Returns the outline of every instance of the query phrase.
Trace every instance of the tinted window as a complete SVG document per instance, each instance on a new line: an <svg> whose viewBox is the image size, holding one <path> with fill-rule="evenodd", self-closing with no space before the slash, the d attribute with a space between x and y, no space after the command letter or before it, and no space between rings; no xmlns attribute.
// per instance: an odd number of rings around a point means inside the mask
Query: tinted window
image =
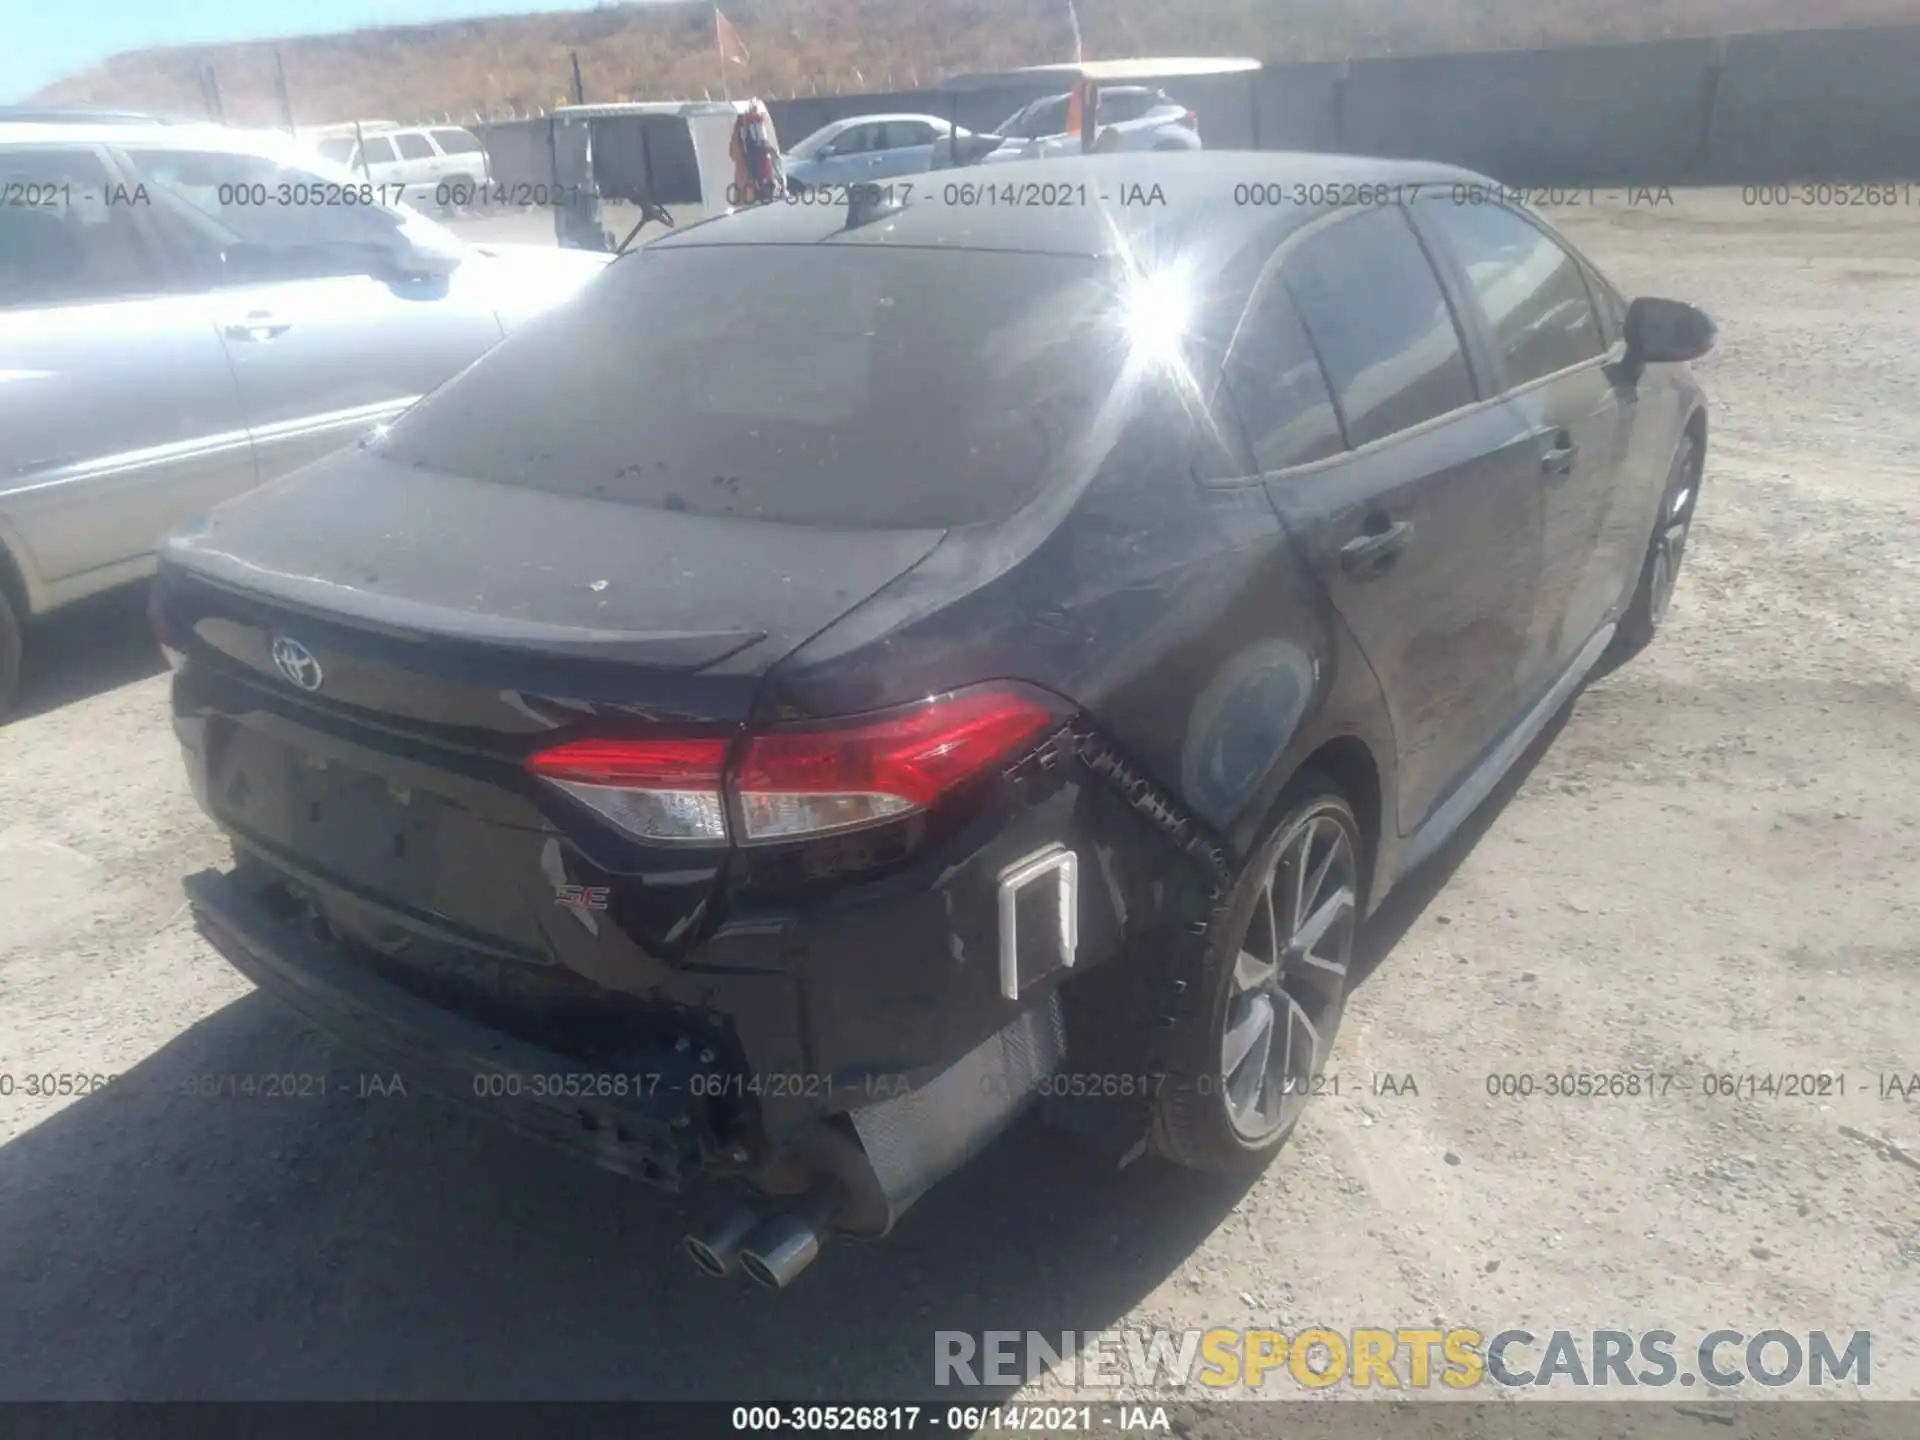
<svg viewBox="0 0 1920 1440"><path fill-rule="evenodd" d="M465 131L457 129L437 129L431 132L433 138L443 152L450 155L455 154L482 153L483 147L476 137Z"/></svg>
<svg viewBox="0 0 1920 1440"><path fill-rule="evenodd" d="M335 137L322 140L317 147L319 154L337 163L345 164L351 162L355 143L350 137Z"/></svg>
<svg viewBox="0 0 1920 1440"><path fill-rule="evenodd" d="M676 510L807 524L884 528L973 524L1012 515L1050 479L1083 460L1082 445L1121 372L1113 281L1106 267L1084 258L862 246L775 246L745 265L739 247L644 247L613 263L580 300L525 324L475 366L410 410L378 446L401 461L482 480Z"/></svg>
<svg viewBox="0 0 1920 1440"><path fill-rule="evenodd" d="M390 141L384 137L370 137L364 141L364 158L368 164L393 162L395 156Z"/></svg>
<svg viewBox="0 0 1920 1440"><path fill-rule="evenodd" d="M317 203L334 182L330 177L256 155L208 151L132 149L127 156L148 187L152 216L185 261L210 284L233 284L369 273L399 245L399 217L377 206Z"/></svg>
<svg viewBox="0 0 1920 1440"><path fill-rule="evenodd" d="M1270 275L1249 305L1233 343L1226 366L1227 380L1262 472L1270 472L1339 453L1343 446L1338 422L1320 365L1284 285Z"/></svg>
<svg viewBox="0 0 1920 1440"><path fill-rule="evenodd" d="M1457 332L1437 278L1405 215L1397 207L1366 211L1308 237L1284 263L1285 277L1331 380L1350 444L1357 447L1472 402L1476 395Z"/></svg>
<svg viewBox="0 0 1920 1440"><path fill-rule="evenodd" d="M408 133L394 137L402 158L411 159L432 159L435 152L424 135Z"/></svg>
<svg viewBox="0 0 1920 1440"><path fill-rule="evenodd" d="M1510 388L1600 356L1606 348L1581 269L1571 256L1542 231L1515 213L1496 206L1463 206L1447 204L1428 209L1468 278Z"/></svg>
<svg viewBox="0 0 1920 1440"><path fill-rule="evenodd" d="M141 241L133 216L134 202L111 194L108 175L97 156L81 150L0 149L0 190L7 198L0 206L0 307L14 308L137 295L159 289L151 258Z"/></svg>

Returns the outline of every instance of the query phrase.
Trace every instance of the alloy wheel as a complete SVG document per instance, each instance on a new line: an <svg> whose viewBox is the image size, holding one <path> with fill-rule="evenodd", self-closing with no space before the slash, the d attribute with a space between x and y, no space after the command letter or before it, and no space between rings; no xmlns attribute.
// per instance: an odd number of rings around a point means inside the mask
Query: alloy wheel
<svg viewBox="0 0 1920 1440"><path fill-rule="evenodd" d="M1354 840L1339 810L1327 806L1301 815L1276 853L1240 941L1230 987L1220 1053L1220 1082L1228 1120L1242 1142L1255 1146L1293 1124L1312 1090L1343 1002L1357 924L1357 865Z"/></svg>

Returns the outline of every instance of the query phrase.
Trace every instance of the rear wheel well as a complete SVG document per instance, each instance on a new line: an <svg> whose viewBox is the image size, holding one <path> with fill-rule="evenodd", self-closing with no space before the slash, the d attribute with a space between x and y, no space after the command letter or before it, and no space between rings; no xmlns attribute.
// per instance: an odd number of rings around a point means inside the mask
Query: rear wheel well
<svg viewBox="0 0 1920 1440"><path fill-rule="evenodd" d="M1364 863L1370 892L1380 851L1382 816L1382 795L1379 771L1369 747L1358 736L1339 736L1323 744L1302 762L1301 769L1317 771L1333 782L1351 807L1359 823L1366 852Z"/></svg>

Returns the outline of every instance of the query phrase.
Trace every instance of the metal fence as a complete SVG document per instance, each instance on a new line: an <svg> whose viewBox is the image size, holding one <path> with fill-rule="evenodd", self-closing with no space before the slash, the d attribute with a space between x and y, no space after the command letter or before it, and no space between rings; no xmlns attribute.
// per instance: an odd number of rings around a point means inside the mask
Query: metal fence
<svg viewBox="0 0 1920 1440"><path fill-rule="evenodd" d="M1364 59L1335 64L1271 65L1257 72L1168 82L1163 88L1195 111L1205 143L1213 147L1389 155L1459 163L1509 184L1727 184L1909 180L1920 165L1920 26L1809 31L1517 52ZM976 93L955 97L935 87L860 94L820 95L767 102L779 136L789 144L833 119L885 111L932 112L976 130L990 129L1044 89ZM497 181L539 183L551 180L544 118L472 125L488 148Z"/></svg>

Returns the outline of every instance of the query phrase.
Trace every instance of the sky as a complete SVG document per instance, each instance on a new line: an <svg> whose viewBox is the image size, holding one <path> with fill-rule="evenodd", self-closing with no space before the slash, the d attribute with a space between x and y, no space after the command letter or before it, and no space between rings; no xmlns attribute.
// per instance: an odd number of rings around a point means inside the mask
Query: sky
<svg viewBox="0 0 1920 1440"><path fill-rule="evenodd" d="M410 24L473 16L594 8L595 0L371 0L69 0L0 0L0 103L19 102L48 82L91 66L113 53L162 45L209 43L350 30L372 25Z"/></svg>

